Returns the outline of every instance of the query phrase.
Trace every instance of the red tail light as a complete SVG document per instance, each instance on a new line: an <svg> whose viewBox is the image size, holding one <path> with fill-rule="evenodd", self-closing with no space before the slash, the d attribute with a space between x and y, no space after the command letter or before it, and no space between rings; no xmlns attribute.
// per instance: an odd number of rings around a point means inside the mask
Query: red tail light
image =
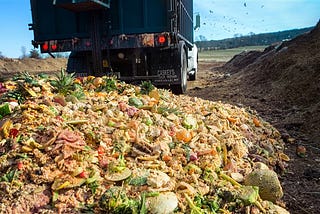
<svg viewBox="0 0 320 214"><path fill-rule="evenodd" d="M48 51L49 47L47 42L43 44L42 43L42 47L43 51Z"/></svg>
<svg viewBox="0 0 320 214"><path fill-rule="evenodd" d="M51 50L55 51L57 48L57 44L52 44L51 46Z"/></svg>
<svg viewBox="0 0 320 214"><path fill-rule="evenodd" d="M166 37L164 35L160 35L158 38L158 42L161 44L165 43L166 41Z"/></svg>

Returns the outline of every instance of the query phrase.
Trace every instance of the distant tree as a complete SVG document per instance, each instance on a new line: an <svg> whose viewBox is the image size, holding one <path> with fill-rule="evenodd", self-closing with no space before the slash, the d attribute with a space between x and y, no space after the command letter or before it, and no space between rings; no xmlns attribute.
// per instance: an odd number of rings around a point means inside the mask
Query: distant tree
<svg viewBox="0 0 320 214"><path fill-rule="evenodd" d="M199 40L202 41L207 41L206 37L202 35L199 35Z"/></svg>
<svg viewBox="0 0 320 214"><path fill-rule="evenodd" d="M21 52L22 54L20 58L22 59L27 58L27 56L26 47L24 46L21 47Z"/></svg>
<svg viewBox="0 0 320 214"><path fill-rule="evenodd" d="M198 39L196 43L200 50L213 49L223 49L234 48L244 46L249 46L270 45L274 43L294 38L297 36L302 34L308 32L314 28L310 27L308 28L296 29L278 32L258 34L256 34L252 32L248 33L248 35L244 36L240 34L234 34L234 37L220 40L202 41Z"/></svg>
<svg viewBox="0 0 320 214"><path fill-rule="evenodd" d="M0 59L5 59L6 58L2 53L0 50Z"/></svg>
<svg viewBox="0 0 320 214"><path fill-rule="evenodd" d="M233 37L235 38L242 37L242 34L238 33L236 33L236 35L235 33Z"/></svg>
<svg viewBox="0 0 320 214"><path fill-rule="evenodd" d="M41 59L42 58L41 55L38 50L34 49L33 48L30 52L29 58L30 56L30 58Z"/></svg>

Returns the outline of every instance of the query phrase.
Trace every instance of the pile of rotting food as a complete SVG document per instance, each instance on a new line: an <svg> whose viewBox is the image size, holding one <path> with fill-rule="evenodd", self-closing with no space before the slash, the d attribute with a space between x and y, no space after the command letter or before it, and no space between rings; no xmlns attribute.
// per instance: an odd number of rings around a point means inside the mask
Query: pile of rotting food
<svg viewBox="0 0 320 214"><path fill-rule="evenodd" d="M56 76L20 74L8 81L0 83L0 118L0 213L7 213L179 213L287 213L281 200L283 192L274 168L284 169L289 158L283 152L283 144L279 132L252 111L230 105L182 95L177 96L166 90L156 88L149 82L143 82L138 86L129 85L109 77L87 77L77 80L73 75L62 72Z"/></svg>

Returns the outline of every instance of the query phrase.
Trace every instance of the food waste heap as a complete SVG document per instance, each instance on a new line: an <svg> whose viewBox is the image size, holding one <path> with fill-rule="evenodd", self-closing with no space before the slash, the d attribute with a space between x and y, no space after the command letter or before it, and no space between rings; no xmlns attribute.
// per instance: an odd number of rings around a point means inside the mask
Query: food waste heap
<svg viewBox="0 0 320 214"><path fill-rule="evenodd" d="M283 153L284 147L280 133L252 110L184 95L176 96L167 90L155 88L150 82L146 81L137 86L127 84L110 77L92 77L77 78L62 71L55 76L41 75L31 75L25 72L0 83L0 170L0 213L21 213L25 212L42 213L243 213L288 213L280 197L284 195L276 172L284 172L289 157Z"/></svg>

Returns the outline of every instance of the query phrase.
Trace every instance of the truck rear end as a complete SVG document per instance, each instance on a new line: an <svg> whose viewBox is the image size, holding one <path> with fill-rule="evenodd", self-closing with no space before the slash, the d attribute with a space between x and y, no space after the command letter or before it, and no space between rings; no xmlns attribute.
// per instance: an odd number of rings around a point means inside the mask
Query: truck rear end
<svg viewBox="0 0 320 214"><path fill-rule="evenodd" d="M33 23L29 26L34 32L34 47L40 47L41 53L49 53L71 51L67 68L68 72L75 72L79 76L94 75L98 76L112 74L116 75L122 80L129 82L139 82L145 80L149 80L158 87L169 87L178 93L183 93L186 89L188 71L193 69L188 68L189 61L193 46L193 0L109 0L104 1L92 0L31 0L32 17Z"/></svg>

